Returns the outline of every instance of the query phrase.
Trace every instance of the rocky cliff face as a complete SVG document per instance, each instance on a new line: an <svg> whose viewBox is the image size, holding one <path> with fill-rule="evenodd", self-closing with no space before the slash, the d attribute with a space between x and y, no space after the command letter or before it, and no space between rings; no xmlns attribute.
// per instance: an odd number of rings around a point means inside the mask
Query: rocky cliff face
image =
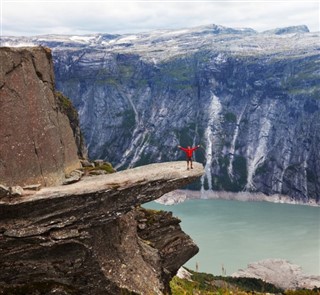
<svg viewBox="0 0 320 295"><path fill-rule="evenodd" d="M54 48L54 60L58 88L71 98L80 114L80 119L91 157L107 159L119 168L132 167L144 163L177 159L183 159L184 155L176 148L176 144L187 145L201 143L204 148L196 153L196 159L205 165L206 174L196 188L205 190L260 191L266 194L285 194L299 200L320 199L320 140L319 37L319 33L310 33L305 26L285 28L258 33L250 29L232 29L213 25L193 29L173 31L159 31L143 34L119 36L103 35L81 36L57 36L40 38L7 39L8 43L30 42L36 44L45 44Z"/></svg>
<svg viewBox="0 0 320 295"><path fill-rule="evenodd" d="M23 49L1 48L0 53L1 64L0 71L0 106L2 114L0 118L0 183L8 186L21 185L40 184L47 186L62 183L65 174L79 167L80 163L77 154L77 149L68 117L60 111L60 104L56 97L54 86L54 75L50 49L40 48L27 48Z"/></svg>
<svg viewBox="0 0 320 295"><path fill-rule="evenodd" d="M178 219L172 217L170 213L144 210L138 205L153 200L170 191L194 181L203 174L203 165L195 163L194 169L187 171L184 162L171 162L140 167L108 175L88 177L75 184L57 187L45 188L36 193L0 201L0 256L0 294L7 294L76 294L163 294L169 291L169 281L176 273L180 266L198 252L198 248L191 239L180 228Z"/></svg>

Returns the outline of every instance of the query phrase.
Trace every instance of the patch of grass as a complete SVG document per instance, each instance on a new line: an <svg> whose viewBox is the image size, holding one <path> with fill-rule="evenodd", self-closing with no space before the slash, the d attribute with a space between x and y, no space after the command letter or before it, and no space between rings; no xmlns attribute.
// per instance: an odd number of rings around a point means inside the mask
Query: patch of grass
<svg viewBox="0 0 320 295"><path fill-rule="evenodd" d="M315 288L311 290L307 289L295 290L288 290L283 293L286 295L319 295L320 293L320 288Z"/></svg>
<svg viewBox="0 0 320 295"><path fill-rule="evenodd" d="M101 166L91 167L84 167L79 170L90 172L91 171L93 171L102 170L109 174L113 173L117 172L116 171L113 167L111 163L107 162L103 163Z"/></svg>
<svg viewBox="0 0 320 295"><path fill-rule="evenodd" d="M69 120L73 122L74 118L78 118L78 114L72 103L70 99L65 96L60 92L56 91L55 93L55 97L56 97L58 101L58 105L61 111L68 116Z"/></svg>
<svg viewBox="0 0 320 295"><path fill-rule="evenodd" d="M148 209L142 208L144 207L139 207L139 211L143 214L143 217L147 220L146 223L149 226L151 226L156 223L159 222L159 218L162 217L160 216L166 213L162 210Z"/></svg>
<svg viewBox="0 0 320 295"><path fill-rule="evenodd" d="M175 276L170 283L171 290L173 295L191 295L195 294L212 295L220 295L224 294L227 295L236 294L240 295L251 294L263 294L267 293L280 294L284 291L280 289L271 284L265 282L259 279L251 278L237 278L221 276L215 276L211 274L201 273L196 272L189 270L188 271L192 274L191 281L185 279L181 279ZM286 294L289 295L312 295L316 293L311 294Z"/></svg>

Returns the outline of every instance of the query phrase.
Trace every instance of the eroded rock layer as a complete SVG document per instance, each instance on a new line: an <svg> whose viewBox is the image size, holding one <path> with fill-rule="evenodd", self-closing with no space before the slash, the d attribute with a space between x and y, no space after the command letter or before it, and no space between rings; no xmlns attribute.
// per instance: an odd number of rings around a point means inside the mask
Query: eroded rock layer
<svg viewBox="0 0 320 295"><path fill-rule="evenodd" d="M197 253L198 249L190 237L181 230L178 220L168 213L147 211L138 206L143 203L153 200L170 191L194 181L203 174L202 164L194 163L194 170L186 170L185 162L171 162L144 166L108 175L88 177L75 184L46 188L35 193L16 198L9 198L0 200L0 290L40 290L45 289L46 294L58 290L64 294L127 294L123 292L133 292L139 294L162 294L169 290L169 280L185 262Z"/></svg>

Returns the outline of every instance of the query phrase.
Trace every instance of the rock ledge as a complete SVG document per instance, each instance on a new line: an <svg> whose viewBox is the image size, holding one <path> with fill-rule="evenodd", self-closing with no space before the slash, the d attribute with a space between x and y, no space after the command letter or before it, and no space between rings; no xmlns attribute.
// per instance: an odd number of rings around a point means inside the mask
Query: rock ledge
<svg viewBox="0 0 320 295"><path fill-rule="evenodd" d="M140 204L154 200L166 193L192 182L203 174L202 164L194 163L194 170L186 171L185 162L172 162L168 163L153 164L106 175L87 177L71 185L46 188L15 198L1 199L0 204L0 282L0 292L9 288L25 286L35 286L47 282L64 289L64 294L120 294L125 290L139 294L162 294L168 291L168 281L176 273L180 266L197 253L198 249L190 237L183 233L179 225L180 221L167 214L148 213L138 208Z"/></svg>

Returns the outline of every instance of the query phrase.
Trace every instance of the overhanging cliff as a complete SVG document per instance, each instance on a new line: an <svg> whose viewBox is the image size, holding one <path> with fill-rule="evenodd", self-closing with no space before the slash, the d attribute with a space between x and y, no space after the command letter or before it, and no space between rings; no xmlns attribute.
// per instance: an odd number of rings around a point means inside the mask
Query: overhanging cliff
<svg viewBox="0 0 320 295"><path fill-rule="evenodd" d="M78 183L62 186L52 186L61 184L67 173L80 166L79 158L85 155L76 113L63 95L55 92L51 54L49 49L42 48L1 48L0 105L3 115L0 119L0 184L11 185L40 184L45 187L39 191L21 190L21 194L3 193L0 198L0 294L149 294L161 294L169 292L169 281L181 266L199 250L190 237L183 232L179 225L180 221L169 213L144 210L139 205L158 198L163 194L192 182L203 174L203 166L195 162L193 170L187 171L184 162L174 162L150 165L108 175L94 176L84 176ZM103 165L103 160L94 161Z"/></svg>
<svg viewBox="0 0 320 295"><path fill-rule="evenodd" d="M144 166L108 175L88 177L75 184L48 188L14 199L0 200L0 256L0 290L46 290L47 294L57 289L64 294L128 294L122 292L133 292L139 294L162 294L169 290L169 281L181 265L197 253L198 249L190 237L183 233L179 225L179 220L164 212L152 212L139 208L140 204L159 198L163 194L192 182L203 174L202 164L194 163L194 170L186 170L185 162L172 162Z"/></svg>

